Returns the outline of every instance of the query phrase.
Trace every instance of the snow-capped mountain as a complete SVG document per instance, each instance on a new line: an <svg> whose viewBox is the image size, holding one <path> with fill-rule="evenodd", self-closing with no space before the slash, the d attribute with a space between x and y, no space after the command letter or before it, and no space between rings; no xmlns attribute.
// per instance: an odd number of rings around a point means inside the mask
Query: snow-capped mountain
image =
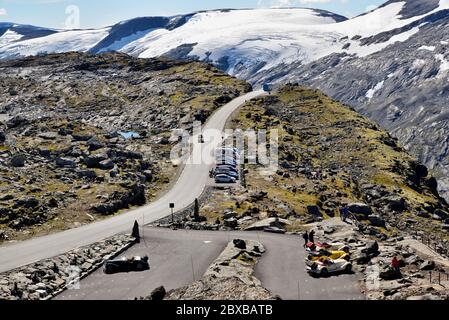
<svg viewBox="0 0 449 320"><path fill-rule="evenodd" d="M0 24L0 59L54 52L77 51L100 53L108 51L119 51L143 58L165 55L178 59L194 59L212 63L231 74L254 83L295 81L312 85L321 89L331 96L349 104L378 122L395 134L405 146L435 171L435 175L439 178L441 190L449 197L449 85L449 0L392 0L372 11L351 19L322 10L292 8L288 9L220 10L200 12L172 17L150 17L133 19L105 28L94 30L55 30L10 24Z"/></svg>

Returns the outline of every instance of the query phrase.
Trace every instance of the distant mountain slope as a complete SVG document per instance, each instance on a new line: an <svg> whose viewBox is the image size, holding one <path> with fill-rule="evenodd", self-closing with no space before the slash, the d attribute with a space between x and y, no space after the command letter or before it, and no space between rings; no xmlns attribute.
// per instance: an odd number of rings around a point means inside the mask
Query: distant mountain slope
<svg viewBox="0 0 449 320"><path fill-rule="evenodd" d="M391 0L374 10L349 20L344 17L326 11L294 8L287 9L225 10L208 11L171 17L148 17L132 19L104 29L92 30L59 31L48 35L23 38L8 26L0 28L0 59L5 59L48 52L87 51L94 53L116 50L135 56L146 58L163 55L182 60L199 60L211 63L230 74L258 85L265 82L282 83L291 81L305 83L321 89L332 97L350 104L398 136L402 144L428 166L433 169L440 182L440 190L449 198L449 178L448 115L449 36L448 32L449 0Z"/></svg>

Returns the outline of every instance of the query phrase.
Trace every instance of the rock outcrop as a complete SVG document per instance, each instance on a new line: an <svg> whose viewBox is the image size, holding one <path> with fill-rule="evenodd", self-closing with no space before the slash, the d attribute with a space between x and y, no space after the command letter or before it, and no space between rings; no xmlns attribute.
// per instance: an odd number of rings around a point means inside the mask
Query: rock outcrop
<svg viewBox="0 0 449 320"><path fill-rule="evenodd" d="M255 241L245 241L237 239L228 245L222 253L207 270L202 279L188 286L168 292L165 298L167 300L270 300L276 298L267 289L263 288L260 281L253 276L254 267L265 250L262 244Z"/></svg>

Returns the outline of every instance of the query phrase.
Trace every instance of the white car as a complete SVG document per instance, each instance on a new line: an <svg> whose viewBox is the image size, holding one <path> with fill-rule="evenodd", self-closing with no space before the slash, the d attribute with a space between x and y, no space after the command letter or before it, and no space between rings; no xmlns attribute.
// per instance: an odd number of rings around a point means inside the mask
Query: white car
<svg viewBox="0 0 449 320"><path fill-rule="evenodd" d="M309 274L316 276L325 277L337 273L352 273L352 264L346 260L342 259L333 260L331 259L324 259L320 261L316 261L309 266L307 266L307 270Z"/></svg>

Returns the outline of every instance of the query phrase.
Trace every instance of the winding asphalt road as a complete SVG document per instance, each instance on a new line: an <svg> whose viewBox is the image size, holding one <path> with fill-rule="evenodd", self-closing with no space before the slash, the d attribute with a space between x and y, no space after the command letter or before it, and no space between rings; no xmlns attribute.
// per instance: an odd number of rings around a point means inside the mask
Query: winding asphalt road
<svg viewBox="0 0 449 320"><path fill-rule="evenodd" d="M360 290L357 275L343 275L322 279L311 278L306 272L304 260L305 254L302 245L303 241L299 236L280 235L261 232L244 232L236 231L230 232L171 230L167 229L145 228L143 241L127 251L125 256L148 255L150 260L151 269L145 272L123 273L111 275L105 275L100 269L81 281L79 290L68 290L57 296L55 300L126 300L149 295L156 288L162 285L168 290L182 287L200 279L208 267L218 256L229 242L237 238L248 240L257 240L265 246L266 250L255 270L255 276L262 281L262 285L285 300L354 300L365 299Z"/></svg>
<svg viewBox="0 0 449 320"><path fill-rule="evenodd" d="M129 232L135 220L151 223L170 214L169 203L175 203L176 210L180 210L192 204L195 198L199 197L203 191L209 178L209 171L213 161L213 151L222 141L222 132L229 117L248 100L262 95L265 93L261 90L251 92L232 101L215 112L203 128L203 133L206 144L199 144L197 135L192 138L193 150L176 184L163 196L158 200L145 206L111 218L77 228L29 240L0 247L0 272L6 271L66 252L78 247L85 246L123 232Z"/></svg>

